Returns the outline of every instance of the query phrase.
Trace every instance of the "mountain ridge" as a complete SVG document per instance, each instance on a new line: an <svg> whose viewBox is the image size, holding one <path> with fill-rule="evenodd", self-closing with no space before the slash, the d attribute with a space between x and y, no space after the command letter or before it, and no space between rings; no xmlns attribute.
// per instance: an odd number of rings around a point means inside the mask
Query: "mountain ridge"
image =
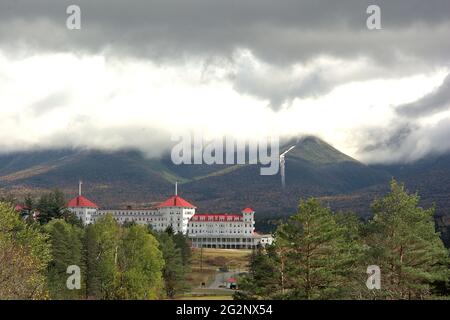
<svg viewBox="0 0 450 320"><path fill-rule="evenodd" d="M372 166L364 164L346 155L317 137L305 137L288 141L282 146L282 151L295 143L295 148L286 155L286 189L282 190L279 174L272 176L261 176L259 173L260 165L173 165L168 154L158 159L147 159L137 150L128 150L109 152L94 150L79 150L75 149L31 151L0 155L0 193L12 193L22 198L26 193L37 194L53 188L60 188L68 198L76 194L78 179L84 180L84 193L102 207L118 208L128 206L145 207L157 202L162 201L173 193L173 183L177 181L181 182L179 189L182 196L195 203L201 212L210 211L237 212L247 206L252 206L256 211L259 218L273 217L290 215L295 211L299 199L314 196L321 199L332 208L342 210L355 210L362 216L368 216L370 212L369 204L374 197L386 192L389 180L394 177L405 182L410 189L419 188L424 194L424 203L428 204L438 196L440 206L448 205L447 189L436 181L443 180L450 182L450 156L423 162L416 166ZM441 207L438 214L446 214Z"/></svg>

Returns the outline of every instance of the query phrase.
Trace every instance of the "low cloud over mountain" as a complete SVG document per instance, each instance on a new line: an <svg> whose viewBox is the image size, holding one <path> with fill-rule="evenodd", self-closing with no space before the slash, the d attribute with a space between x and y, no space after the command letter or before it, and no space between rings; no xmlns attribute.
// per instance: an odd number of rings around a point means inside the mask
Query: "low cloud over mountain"
<svg viewBox="0 0 450 320"><path fill-rule="evenodd" d="M0 150L4 152L44 148L76 147L110 150L138 148L152 157L161 156L170 146L170 136L182 130L200 130L209 138L227 134L252 139L270 134L284 136L315 134L323 138L350 155L366 162L408 162L428 155L448 151L449 98L450 44L448 40L450 3L445 0L422 1L418 0L380 1L382 30L369 30L366 26L367 8L373 1L347 0L343 1L305 0L260 1L180 0L122 0L76 1L81 9L81 30L66 29L66 9L74 1L28 0L5 0L0 3Z"/></svg>

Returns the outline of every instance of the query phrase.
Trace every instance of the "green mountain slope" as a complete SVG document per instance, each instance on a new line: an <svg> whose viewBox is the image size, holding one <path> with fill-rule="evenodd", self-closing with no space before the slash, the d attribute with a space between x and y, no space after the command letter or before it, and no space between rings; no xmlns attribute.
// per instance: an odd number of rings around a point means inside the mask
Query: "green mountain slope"
<svg viewBox="0 0 450 320"><path fill-rule="evenodd" d="M146 159L140 152L134 151L106 152L83 150L53 150L28 152L0 155L0 193L12 192L20 197L29 192L40 192L57 187L63 190L68 198L76 194L79 179L84 180L84 193L102 207L149 206L172 194L174 181L180 181L179 193L197 205L199 212L217 211L228 212L235 212L247 206L253 206L259 218L288 215L294 213L299 198L314 196L320 197L324 202L337 209L353 209L364 215L368 214L370 201L385 191L389 181L393 176L406 183L411 190L419 190L423 196L425 205L435 200L440 206L449 205L450 156L433 159L406 166L367 166L344 154L318 138L308 137L298 140L290 140L284 146L282 151L295 144L295 148L286 155L286 188L282 191L280 175L268 176L260 176L260 165L184 165L176 166L171 163L169 155L159 159Z"/></svg>

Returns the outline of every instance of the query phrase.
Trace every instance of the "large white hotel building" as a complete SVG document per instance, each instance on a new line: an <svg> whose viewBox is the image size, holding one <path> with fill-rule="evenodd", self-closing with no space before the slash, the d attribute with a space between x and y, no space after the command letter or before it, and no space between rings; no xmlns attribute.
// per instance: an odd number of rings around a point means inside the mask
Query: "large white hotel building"
<svg viewBox="0 0 450 320"><path fill-rule="evenodd" d="M273 237L269 235L262 235L255 232L254 211L250 208L245 208L238 214L196 213L196 207L179 196L175 187L175 195L164 201L154 208L150 209L101 209L94 203L81 194L81 185L80 183L79 195L68 202L67 207L72 212L86 224L93 223L104 215L111 214L118 223L133 222L139 224L150 225L154 231L165 231L170 226L175 233L181 233L188 236L191 241L193 247L237 249L250 249L259 246L264 246L273 242Z"/></svg>

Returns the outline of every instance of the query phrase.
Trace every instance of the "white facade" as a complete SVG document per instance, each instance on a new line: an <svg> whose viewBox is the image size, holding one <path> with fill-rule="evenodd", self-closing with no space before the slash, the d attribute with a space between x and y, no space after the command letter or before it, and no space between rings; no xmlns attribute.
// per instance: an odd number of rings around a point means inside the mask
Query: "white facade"
<svg viewBox="0 0 450 320"><path fill-rule="evenodd" d="M70 211L74 213L77 217L81 219L84 225L85 224L86 225L94 222L98 214L98 209L96 208L82 207L76 207L72 208L69 208Z"/></svg>
<svg viewBox="0 0 450 320"><path fill-rule="evenodd" d="M195 208L177 207L162 207L157 209L158 210L165 224L163 229L157 229L154 227L155 230L161 231L165 230L169 227L172 227L173 231L176 233L188 234L188 223L191 218L195 215Z"/></svg>
<svg viewBox="0 0 450 320"><path fill-rule="evenodd" d="M99 209L93 217L92 222L94 222L101 217L110 214L113 216L118 223L134 222L138 224L147 225L151 225L152 229L156 231L163 231L170 227L171 227L175 233L180 233L187 234L187 227L189 219L195 214L195 209L176 207L164 207L166 208L150 209Z"/></svg>
<svg viewBox="0 0 450 320"><path fill-rule="evenodd" d="M249 249L260 245L264 246L273 242L272 235L260 235L255 232L254 211L249 208L244 209L240 214L195 214L196 207L177 195L173 196L162 203L157 207L153 209L99 209L96 204L81 196L81 190L80 195L72 200L68 203L68 209L75 214L86 224L94 223L100 218L108 214L112 215L118 223L134 222L138 224L149 225L156 231L164 231L171 227L175 233L181 233L188 236L192 242L192 246L196 247Z"/></svg>

